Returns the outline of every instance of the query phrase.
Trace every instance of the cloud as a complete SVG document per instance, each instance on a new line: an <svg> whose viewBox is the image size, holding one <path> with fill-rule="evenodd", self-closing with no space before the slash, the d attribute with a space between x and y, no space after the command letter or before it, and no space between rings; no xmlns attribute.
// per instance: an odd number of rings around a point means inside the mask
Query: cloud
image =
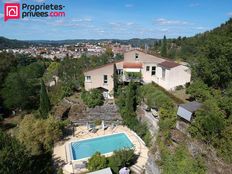
<svg viewBox="0 0 232 174"><path fill-rule="evenodd" d="M200 30L206 30L206 28L204 27L196 27L193 29Z"/></svg>
<svg viewBox="0 0 232 174"><path fill-rule="evenodd" d="M41 3L39 2L44 2L46 0L33 0L36 2Z"/></svg>
<svg viewBox="0 0 232 174"><path fill-rule="evenodd" d="M70 21L75 22L92 22L93 21L92 18L86 17L88 18L84 18L80 19L82 18L79 19L75 18Z"/></svg>
<svg viewBox="0 0 232 174"><path fill-rule="evenodd" d="M232 12L230 12L226 14L228 15L226 16L232 17Z"/></svg>
<svg viewBox="0 0 232 174"><path fill-rule="evenodd" d="M20 0L2 0L3 3L13 3L20 2Z"/></svg>
<svg viewBox="0 0 232 174"><path fill-rule="evenodd" d="M119 28L124 27L128 27L136 24L133 22L110 22L109 24L113 27L118 27Z"/></svg>
<svg viewBox="0 0 232 174"><path fill-rule="evenodd" d="M200 5L200 3L192 3L188 6L191 7L199 7Z"/></svg>
<svg viewBox="0 0 232 174"><path fill-rule="evenodd" d="M161 29L160 30L160 31L165 32L169 31L169 29L167 28L163 28Z"/></svg>
<svg viewBox="0 0 232 174"><path fill-rule="evenodd" d="M0 13L0 19L4 17L4 14Z"/></svg>
<svg viewBox="0 0 232 174"><path fill-rule="evenodd" d="M159 25L192 25L192 23L186 22L188 21L174 20L170 20L163 18L157 18L159 19L155 19L155 23Z"/></svg>
<svg viewBox="0 0 232 174"><path fill-rule="evenodd" d="M135 6L132 4L125 4L126 9L127 8L131 8Z"/></svg>

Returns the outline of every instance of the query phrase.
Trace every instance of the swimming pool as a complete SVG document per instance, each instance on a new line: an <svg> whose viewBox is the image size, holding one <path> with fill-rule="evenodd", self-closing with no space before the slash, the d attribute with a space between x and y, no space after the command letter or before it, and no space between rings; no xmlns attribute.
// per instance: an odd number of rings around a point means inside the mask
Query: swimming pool
<svg viewBox="0 0 232 174"><path fill-rule="evenodd" d="M129 140L128 136L124 133L120 133L116 134L110 135L83 140L78 141L70 143L71 159L74 160L78 160L87 158L91 157L94 153L99 152L102 154L106 154L111 153L116 150L118 150L126 148L132 148L133 146L132 142Z"/></svg>

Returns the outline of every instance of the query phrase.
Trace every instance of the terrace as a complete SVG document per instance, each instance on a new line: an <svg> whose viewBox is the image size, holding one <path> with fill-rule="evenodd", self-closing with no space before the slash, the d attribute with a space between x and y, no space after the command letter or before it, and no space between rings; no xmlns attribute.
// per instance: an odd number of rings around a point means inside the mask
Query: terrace
<svg viewBox="0 0 232 174"><path fill-rule="evenodd" d="M79 141L81 140L92 139L105 136L118 134L123 133L127 136L130 141L132 142L135 153L138 157L136 164L134 164L131 168L131 170L136 172L138 173L143 172L145 164L146 164L148 157L148 149L145 145L145 144L137 135L137 134L125 126L119 125L113 126L113 125L106 128L97 128L97 131L90 131L89 127L85 126L79 126L75 128L75 131L74 136L69 136L66 141L63 141L56 144L54 149L53 156L54 160L58 162L61 167L63 168L63 172L68 174L73 173L78 173L87 172L86 165L88 158L86 158L82 160L73 160L71 156L70 149L70 143ZM109 153L104 155L106 155L106 156L111 154Z"/></svg>

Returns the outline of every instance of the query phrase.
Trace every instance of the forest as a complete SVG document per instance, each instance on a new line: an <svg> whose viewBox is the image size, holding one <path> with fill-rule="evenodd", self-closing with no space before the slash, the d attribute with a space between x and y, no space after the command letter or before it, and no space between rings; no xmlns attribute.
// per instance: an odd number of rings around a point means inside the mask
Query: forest
<svg viewBox="0 0 232 174"><path fill-rule="evenodd" d="M179 37L176 39L167 39L165 35L163 40L155 43L151 50L155 54L159 54L162 56L178 61L184 61L188 62L192 71L192 83L187 89L187 93L191 95L191 100L196 100L204 104L202 108L196 114L196 118L191 125L189 131L193 137L198 139L215 148L219 156L226 162L231 163L232 161L232 152L231 148L232 142L232 136L231 132L232 122L232 52L232 18L219 27L212 30L197 35L193 37Z"/></svg>
<svg viewBox="0 0 232 174"><path fill-rule="evenodd" d="M79 59L71 59L70 57L66 57L63 61L57 61L53 62L49 60L39 59L41 57L33 58L28 55L23 55L19 54L15 55L3 51L0 55L0 143L0 173L12 174L13 173L54 173L54 170L60 168L54 168L52 161L52 150L55 142L61 139L65 136L67 132L65 128L70 122L66 120L57 120L51 113L52 106L54 106L66 96L69 96L78 91L80 92L83 85L83 70L111 62L112 52L107 52L100 56L89 56L84 55ZM54 75L59 77L60 79L54 87L46 88L46 84L53 80ZM6 120L14 120L10 122Z"/></svg>

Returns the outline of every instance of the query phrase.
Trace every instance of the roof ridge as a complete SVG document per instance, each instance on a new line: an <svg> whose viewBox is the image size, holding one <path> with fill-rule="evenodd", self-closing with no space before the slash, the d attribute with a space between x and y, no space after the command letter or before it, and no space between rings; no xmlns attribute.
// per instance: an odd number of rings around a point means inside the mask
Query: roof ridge
<svg viewBox="0 0 232 174"><path fill-rule="evenodd" d="M112 65L116 63L122 62L125 60L118 60L120 61L115 61L102 65L92 68L87 69L82 72L88 72L96 69L103 68L101 67Z"/></svg>

